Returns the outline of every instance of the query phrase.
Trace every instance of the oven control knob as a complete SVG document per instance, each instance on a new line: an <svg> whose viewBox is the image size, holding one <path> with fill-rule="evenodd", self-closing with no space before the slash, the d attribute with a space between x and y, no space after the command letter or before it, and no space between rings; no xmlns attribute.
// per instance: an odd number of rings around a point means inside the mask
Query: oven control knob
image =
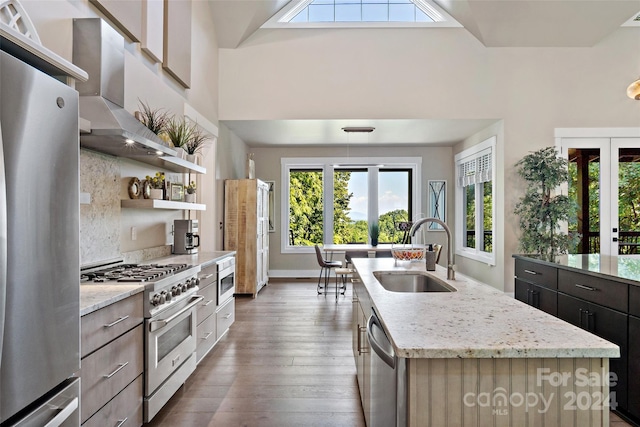
<svg viewBox="0 0 640 427"><path fill-rule="evenodd" d="M163 294L162 293L159 297L159 304L161 305L166 303L166 296Z"/></svg>
<svg viewBox="0 0 640 427"><path fill-rule="evenodd" d="M190 289L192 287L191 280L192 279L187 279L185 282L185 287L186 285L187 289Z"/></svg>
<svg viewBox="0 0 640 427"><path fill-rule="evenodd" d="M173 296L177 296L180 295L181 291L181 287L179 286L173 286L172 288L172 292Z"/></svg>
<svg viewBox="0 0 640 427"><path fill-rule="evenodd" d="M161 292L166 295L165 296L167 302L171 301L172 297L172 292L170 291L165 291Z"/></svg>
<svg viewBox="0 0 640 427"><path fill-rule="evenodd" d="M185 283L186 284L182 284L182 292L186 292L188 288L187 284Z"/></svg>
<svg viewBox="0 0 640 427"><path fill-rule="evenodd" d="M159 294L155 294L152 299L151 304L155 306L159 305L161 303L160 300L160 296Z"/></svg>
<svg viewBox="0 0 640 427"><path fill-rule="evenodd" d="M195 278L191 280L193 281L191 282L193 287L195 287L199 286L200 282L200 279L199 278Z"/></svg>

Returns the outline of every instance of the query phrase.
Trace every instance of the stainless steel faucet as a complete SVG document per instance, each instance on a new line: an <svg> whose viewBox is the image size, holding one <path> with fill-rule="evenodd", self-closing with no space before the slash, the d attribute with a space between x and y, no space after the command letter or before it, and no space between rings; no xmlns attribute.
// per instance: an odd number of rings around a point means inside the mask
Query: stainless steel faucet
<svg viewBox="0 0 640 427"><path fill-rule="evenodd" d="M455 261L453 248L451 240L451 233L449 227L442 221L436 218L422 218L414 222L409 232L409 236L414 236L417 231L423 224L428 223L436 223L442 226L446 232L447 238L447 280L455 280L454 261Z"/></svg>

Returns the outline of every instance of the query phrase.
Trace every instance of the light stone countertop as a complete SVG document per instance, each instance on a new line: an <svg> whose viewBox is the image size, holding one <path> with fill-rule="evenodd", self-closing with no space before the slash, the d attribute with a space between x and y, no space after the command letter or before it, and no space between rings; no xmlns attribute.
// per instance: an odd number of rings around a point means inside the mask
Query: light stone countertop
<svg viewBox="0 0 640 427"><path fill-rule="evenodd" d="M145 285L140 283L123 282L116 284L85 282L80 285L80 316L86 315L131 296L144 291ZM235 254L235 251L217 251L215 252L209 252L192 255L174 255L166 257L148 260L144 262L145 264L154 263L162 264L177 263L184 263L194 265L208 265L221 259Z"/></svg>
<svg viewBox="0 0 640 427"><path fill-rule="evenodd" d="M373 275L373 271L412 270L425 271L425 262L396 262L391 258L355 258L354 264L370 296L372 304L389 336L398 357L410 358L617 358L620 354L618 346L506 295L496 289L468 278L456 272L456 281L446 280L446 269L438 265L436 272L428 272L441 279L458 291L452 292L402 293L386 291Z"/></svg>

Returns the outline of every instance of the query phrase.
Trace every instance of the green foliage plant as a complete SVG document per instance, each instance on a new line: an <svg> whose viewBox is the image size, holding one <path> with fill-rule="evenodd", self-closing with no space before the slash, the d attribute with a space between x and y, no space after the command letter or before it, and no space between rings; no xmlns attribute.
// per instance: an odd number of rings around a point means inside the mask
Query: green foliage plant
<svg viewBox="0 0 640 427"><path fill-rule="evenodd" d="M143 102L139 99L140 114L137 116L143 125L145 126L155 134L158 135L162 134L165 130L170 120L167 112L162 109L153 109L148 104Z"/></svg>
<svg viewBox="0 0 640 427"><path fill-rule="evenodd" d="M196 185L195 181L191 181L185 188L187 193L190 194L194 194L196 191L197 186Z"/></svg>
<svg viewBox="0 0 640 427"><path fill-rule="evenodd" d="M157 189L163 189L164 187L165 176L163 172L157 172L156 171L155 176L152 177L147 175L145 178L148 181L152 188Z"/></svg>
<svg viewBox="0 0 640 427"><path fill-rule="evenodd" d="M181 146L189 155L193 155L199 152L204 146L206 142L209 138L205 132L204 132L194 123L191 127L191 134L188 140Z"/></svg>
<svg viewBox="0 0 640 427"><path fill-rule="evenodd" d="M527 155L515 164L517 173L528 183L528 187L524 195L516 206L514 213L519 216L519 222L521 231L519 248L523 253L540 255L543 259L552 260L556 255L566 253L580 237L576 235L570 236L560 230L561 222L566 221L575 211L575 204L565 195L555 193L556 187L568 181L567 161L558 156L554 147L547 147Z"/></svg>
<svg viewBox="0 0 640 427"><path fill-rule="evenodd" d="M174 116L170 118L166 127L166 132L170 140L174 147L184 147L193 137L194 127L183 117L178 118Z"/></svg>
<svg viewBox="0 0 640 427"><path fill-rule="evenodd" d="M377 246L379 237L379 223L377 222L372 222L369 226L369 234L372 246Z"/></svg>

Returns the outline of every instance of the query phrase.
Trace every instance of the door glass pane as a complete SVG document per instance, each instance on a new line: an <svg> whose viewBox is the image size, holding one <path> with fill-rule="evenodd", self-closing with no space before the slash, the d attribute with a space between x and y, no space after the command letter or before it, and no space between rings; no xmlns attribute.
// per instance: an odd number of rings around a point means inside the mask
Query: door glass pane
<svg viewBox="0 0 640 427"><path fill-rule="evenodd" d="M404 231L399 230L398 223L409 221L410 217L410 192L411 172L408 170L380 170L378 176L378 185L379 243L399 243L403 241Z"/></svg>
<svg viewBox="0 0 640 427"><path fill-rule="evenodd" d="M600 149L568 149L568 168L569 172L568 193L570 199L574 201L577 207L577 216L569 218L568 229L570 234L577 233L581 235L579 243L569 252L581 254L600 253Z"/></svg>
<svg viewBox="0 0 640 427"><path fill-rule="evenodd" d="M291 169L289 176L289 240L289 244L293 246L310 246L323 243L323 174L322 170L295 170Z"/></svg>
<svg viewBox="0 0 640 427"><path fill-rule="evenodd" d="M362 243L367 243L368 231L367 225L368 207L368 174L366 169L351 170L341 169L334 170L334 219L333 242L337 244Z"/></svg>
<svg viewBox="0 0 640 427"><path fill-rule="evenodd" d="M618 158L618 225L619 229L618 250L618 254L636 254L640 253L639 247L640 245L640 149L636 148L620 148Z"/></svg>
<svg viewBox="0 0 640 427"><path fill-rule="evenodd" d="M468 248L476 248L475 235L475 183L464 187L465 225L465 232L466 240L465 238L464 246Z"/></svg>

